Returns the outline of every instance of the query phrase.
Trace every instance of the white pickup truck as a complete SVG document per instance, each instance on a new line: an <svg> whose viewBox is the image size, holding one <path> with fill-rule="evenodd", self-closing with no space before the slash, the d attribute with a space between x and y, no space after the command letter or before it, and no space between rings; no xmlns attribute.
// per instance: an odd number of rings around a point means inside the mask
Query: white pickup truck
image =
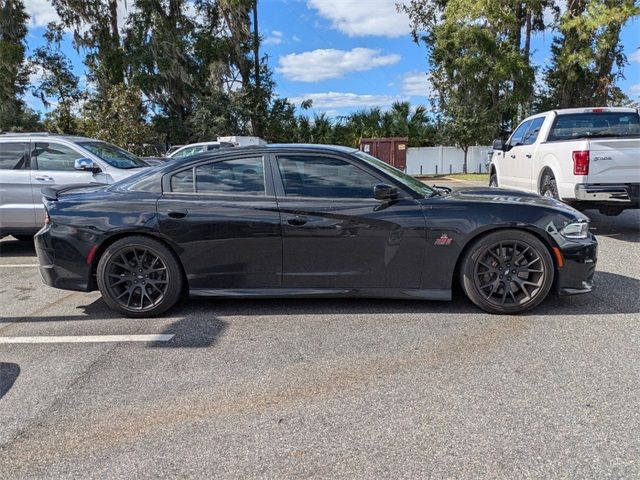
<svg viewBox="0 0 640 480"><path fill-rule="evenodd" d="M490 186L510 188L537 193L564 201L579 209L597 209L605 215L618 215L626 208L640 208L640 116L637 109L616 107L563 109L541 113L525 119L515 130L505 144L500 140L494 140L490 171Z"/></svg>

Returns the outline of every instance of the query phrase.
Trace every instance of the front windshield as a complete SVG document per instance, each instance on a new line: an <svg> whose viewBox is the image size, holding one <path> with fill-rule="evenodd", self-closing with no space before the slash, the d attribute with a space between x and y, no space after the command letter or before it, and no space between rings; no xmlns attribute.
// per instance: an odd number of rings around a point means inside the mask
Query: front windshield
<svg viewBox="0 0 640 480"><path fill-rule="evenodd" d="M396 168L372 156L361 151L353 152L357 157L371 165L383 171L405 185L409 186L412 190L425 197L429 197L437 194L434 190L412 176L407 174Z"/></svg>
<svg viewBox="0 0 640 480"><path fill-rule="evenodd" d="M114 145L105 142L97 141L93 141L89 142L79 142L78 145L92 153L112 166L121 169L130 169L135 168L146 167L149 165L136 156Z"/></svg>

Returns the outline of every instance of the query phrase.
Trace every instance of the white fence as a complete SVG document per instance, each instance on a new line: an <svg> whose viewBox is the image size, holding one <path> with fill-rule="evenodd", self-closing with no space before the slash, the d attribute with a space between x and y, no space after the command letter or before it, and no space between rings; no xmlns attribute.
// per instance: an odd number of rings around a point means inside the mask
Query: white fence
<svg viewBox="0 0 640 480"><path fill-rule="evenodd" d="M440 146L436 147L411 147L407 149L406 168L406 172L413 175L417 175L422 174L427 175L457 173L463 173L464 154L463 150L449 146ZM469 148L467 158L467 169L468 173L486 173L486 162L491 148L486 146L473 146Z"/></svg>

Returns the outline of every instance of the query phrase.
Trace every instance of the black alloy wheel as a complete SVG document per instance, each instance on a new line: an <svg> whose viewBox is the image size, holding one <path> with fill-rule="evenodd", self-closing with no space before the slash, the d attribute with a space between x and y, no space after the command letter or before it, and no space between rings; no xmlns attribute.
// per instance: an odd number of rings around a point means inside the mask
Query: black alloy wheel
<svg viewBox="0 0 640 480"><path fill-rule="evenodd" d="M98 285L105 301L110 307L129 316L142 317L154 316L165 311L176 303L182 290L182 276L176 258L162 243L147 237L129 237L116 242L107 249L99 262L97 275Z"/></svg>
<svg viewBox="0 0 640 480"><path fill-rule="evenodd" d="M540 303L547 296L554 277L553 263L549 251L537 238L525 232L511 230L509 231L499 231L482 238L470 250L464 261L462 282L466 293L472 301L485 310L494 313L518 313L532 308Z"/></svg>

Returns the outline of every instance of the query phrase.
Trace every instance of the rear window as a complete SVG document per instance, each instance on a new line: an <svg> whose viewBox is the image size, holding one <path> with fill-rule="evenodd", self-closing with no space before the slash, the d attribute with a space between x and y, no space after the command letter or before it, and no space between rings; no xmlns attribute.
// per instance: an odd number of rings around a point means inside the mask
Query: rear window
<svg viewBox="0 0 640 480"><path fill-rule="evenodd" d="M27 152L26 143L22 142L2 142L0 145L0 170L21 169L26 166L27 156Z"/></svg>
<svg viewBox="0 0 640 480"><path fill-rule="evenodd" d="M548 137L548 141L556 141L589 138L607 138L640 137L640 117L638 113L616 112L602 112L600 113L583 113L559 115L555 120Z"/></svg>

